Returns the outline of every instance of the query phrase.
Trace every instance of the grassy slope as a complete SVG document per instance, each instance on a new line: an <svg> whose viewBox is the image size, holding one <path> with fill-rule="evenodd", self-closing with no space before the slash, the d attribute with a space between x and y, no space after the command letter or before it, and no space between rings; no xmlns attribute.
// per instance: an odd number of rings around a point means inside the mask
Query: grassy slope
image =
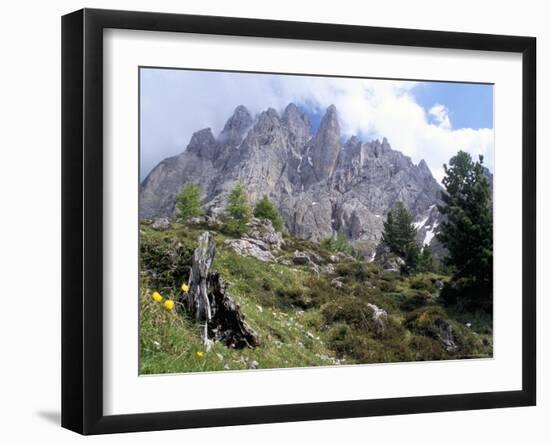
<svg viewBox="0 0 550 443"><path fill-rule="evenodd" d="M449 320L457 334L460 351L451 354L446 352L434 337L437 330L434 325L438 318L447 318L447 313L439 306L433 281L443 276L426 274L408 278L399 278L383 273L374 263L350 262L336 265L336 271L345 286L336 290L329 283L334 276L316 275L307 266L286 265L261 262L253 258L238 256L223 244L224 235L216 233L217 254L213 264L230 285L230 293L240 305L248 323L260 335L261 345L255 349L234 350L217 343L206 353L200 339L201 327L179 309L168 311L151 299L151 291L158 290L164 296L178 302L184 294L177 288L187 277L185 266L195 246L201 228L176 225L170 231L158 232L142 224L142 272L140 308L141 373L146 374L233 369L300 367L341 364L460 358L492 355L490 322L483 317L461 314L460 321L473 323L472 331L456 320ZM387 311L389 318L386 329L381 333L375 329L367 303L373 303ZM289 238L284 255L289 255L296 249L323 252L316 244Z"/></svg>

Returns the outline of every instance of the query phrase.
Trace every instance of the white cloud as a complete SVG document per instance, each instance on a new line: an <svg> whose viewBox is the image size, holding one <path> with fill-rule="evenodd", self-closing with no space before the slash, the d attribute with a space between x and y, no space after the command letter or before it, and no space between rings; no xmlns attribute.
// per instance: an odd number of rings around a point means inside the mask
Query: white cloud
<svg viewBox="0 0 550 443"><path fill-rule="evenodd" d="M452 129L452 127L449 116L449 111L444 105L438 104L433 105L428 112L428 113L433 119L436 125L445 129Z"/></svg>
<svg viewBox="0 0 550 443"><path fill-rule="evenodd" d="M280 111L290 102L317 108L321 111L333 103L338 109L342 131L345 136L357 135L364 140L386 137L394 149L400 150L415 162L425 159L436 178L440 180L443 175L443 165L461 148L476 158L480 154L484 155L486 164L492 171L494 156L493 129L453 129L448 109L439 103L426 112L414 99L415 83L400 81L241 74L174 71L154 71L148 81L154 88L147 87L142 102L142 156L145 172L165 157L183 151L193 132L205 127L212 127L214 133L219 132L235 107L240 104L247 106L255 114L271 106Z"/></svg>

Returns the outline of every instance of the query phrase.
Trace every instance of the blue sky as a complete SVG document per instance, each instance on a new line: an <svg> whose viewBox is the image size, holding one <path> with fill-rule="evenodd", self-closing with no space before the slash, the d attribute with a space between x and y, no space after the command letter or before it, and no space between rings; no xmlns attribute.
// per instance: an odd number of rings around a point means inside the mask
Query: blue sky
<svg viewBox="0 0 550 443"><path fill-rule="evenodd" d="M315 130L326 108L332 104L337 106L343 137L356 135L365 140L386 137L394 149L399 149L417 162L424 158L437 179L442 179L442 165L461 148L476 156L482 153L485 157L487 166L492 170L494 156L493 117L493 86L475 84L384 80L198 71L142 68L140 74L141 180L160 160L184 151L193 132L209 126L217 135L236 106L243 104L255 115L271 106L281 112L289 102L294 102L309 114Z"/></svg>
<svg viewBox="0 0 550 443"><path fill-rule="evenodd" d="M493 86L484 84L424 82L418 84L413 91L413 94L416 99L417 103L425 109L429 109L436 104L440 103L446 106L449 111L449 116L453 124L453 128L470 128L474 129L487 128L493 128Z"/></svg>

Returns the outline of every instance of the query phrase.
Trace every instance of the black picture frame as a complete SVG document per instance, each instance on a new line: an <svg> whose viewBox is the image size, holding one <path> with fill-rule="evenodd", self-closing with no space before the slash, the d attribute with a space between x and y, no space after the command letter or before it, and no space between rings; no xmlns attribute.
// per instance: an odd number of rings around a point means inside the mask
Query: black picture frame
<svg viewBox="0 0 550 443"><path fill-rule="evenodd" d="M526 37L402 29L173 14L83 9L64 16L62 20L62 426L83 434L96 434L311 420L526 406L536 405L536 58L536 38ZM103 166L103 87L103 30L108 28L324 41L507 52L521 54L523 72L522 123L523 195L522 274L522 390L493 392L299 404L290 404L122 415L103 415L103 301L102 297L103 235Z"/></svg>

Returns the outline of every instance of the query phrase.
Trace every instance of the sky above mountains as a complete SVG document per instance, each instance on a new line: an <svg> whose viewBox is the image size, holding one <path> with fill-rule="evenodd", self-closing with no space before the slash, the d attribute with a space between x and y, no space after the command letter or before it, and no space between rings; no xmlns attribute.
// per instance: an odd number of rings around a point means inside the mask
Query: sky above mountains
<svg viewBox="0 0 550 443"><path fill-rule="evenodd" d="M208 127L217 135L236 107L241 104L247 107L253 115L271 107L281 112L292 101L307 112L315 131L327 107L332 104L336 105L343 137L357 136L365 141L386 137L393 148L411 157L415 163L425 159L437 180L443 178L443 165L461 148L476 157L481 153L489 170L494 171L493 86L476 84L323 77L182 70L174 69L141 68L140 73L140 180L144 179L151 169L164 158L178 154L185 150L193 132Z"/></svg>

